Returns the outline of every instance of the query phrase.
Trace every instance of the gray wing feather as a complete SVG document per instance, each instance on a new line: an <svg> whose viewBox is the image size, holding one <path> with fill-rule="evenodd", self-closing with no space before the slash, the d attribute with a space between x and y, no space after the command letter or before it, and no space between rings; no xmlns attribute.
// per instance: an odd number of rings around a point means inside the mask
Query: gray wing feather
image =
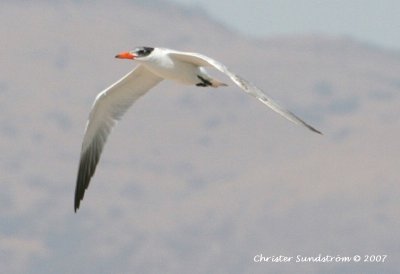
<svg viewBox="0 0 400 274"><path fill-rule="evenodd" d="M261 102L290 121L296 124L304 126L310 130L319 134L323 134L321 132L310 125L288 110L284 108L277 103L268 96L261 90L251 83L238 75L230 71L226 66L219 62L211 58L201 54L175 51L171 51L170 55L180 60L196 64L200 66L211 66L225 74L236 84L244 91L248 94L256 98Z"/></svg>
<svg viewBox="0 0 400 274"><path fill-rule="evenodd" d="M76 211L79 207L81 201L98 164L103 148L111 129L133 103L150 89L159 83L163 79L149 72L144 66L139 66L126 75L114 84L97 95L92 107L86 127L82 147L75 192L75 201L74 206Z"/></svg>

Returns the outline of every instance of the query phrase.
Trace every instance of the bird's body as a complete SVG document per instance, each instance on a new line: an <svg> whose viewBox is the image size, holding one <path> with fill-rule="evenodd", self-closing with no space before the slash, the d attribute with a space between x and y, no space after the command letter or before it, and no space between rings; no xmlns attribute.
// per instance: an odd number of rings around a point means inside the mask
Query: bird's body
<svg viewBox="0 0 400 274"><path fill-rule="evenodd" d="M86 127L82 147L75 194L75 212L79 207L80 203L94 173L104 145L108 136L116 122L137 99L164 79L176 81L182 84L204 87L212 87L227 86L222 82L212 78L207 72L205 67L212 67L227 75L236 84L246 92L294 123L302 125L317 133L321 133L289 111L283 108L272 100L264 93L252 84L239 76L231 72L227 67L215 60L198 53L183 52L162 48L140 47L132 51L119 54L115 57L126 59L134 59L140 64L132 71L98 95L92 107Z"/></svg>
<svg viewBox="0 0 400 274"><path fill-rule="evenodd" d="M182 84L190 85L194 85L200 80L195 76L201 73L199 67L195 66L194 64L181 62L177 60L172 59L165 51L166 50L155 48L152 53L152 56L145 61L139 61L139 63L147 68L148 70L164 79L176 81Z"/></svg>
<svg viewBox="0 0 400 274"><path fill-rule="evenodd" d="M207 81L213 82L213 80L204 68L194 63L189 62L176 58L176 54L179 54L179 52L168 49L160 48L154 48L154 49L149 56L142 60L136 59L140 64L146 68L151 72L156 75L164 79L178 82L182 84L189 85L197 85L202 83L201 79L205 79ZM217 84L219 81L214 80Z"/></svg>

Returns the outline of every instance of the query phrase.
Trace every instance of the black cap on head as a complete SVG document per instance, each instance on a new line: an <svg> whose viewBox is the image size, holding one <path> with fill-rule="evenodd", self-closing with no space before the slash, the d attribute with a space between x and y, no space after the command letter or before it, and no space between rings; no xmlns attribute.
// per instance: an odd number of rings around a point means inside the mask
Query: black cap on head
<svg viewBox="0 0 400 274"><path fill-rule="evenodd" d="M144 57L149 55L154 49L155 48L149 47L136 47L134 51L137 55L137 57Z"/></svg>

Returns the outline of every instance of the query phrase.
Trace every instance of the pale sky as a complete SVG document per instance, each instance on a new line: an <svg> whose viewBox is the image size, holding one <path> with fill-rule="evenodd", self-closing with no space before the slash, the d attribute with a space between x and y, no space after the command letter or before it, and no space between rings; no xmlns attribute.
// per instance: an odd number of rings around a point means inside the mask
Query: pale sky
<svg viewBox="0 0 400 274"><path fill-rule="evenodd" d="M347 35L378 46L396 50L400 50L400 1L396 0L279 0L249 0L245 1L231 0L168 0L170 1L196 7L200 7L217 20L231 28L254 37L267 37L272 35L312 33L319 33L335 35Z"/></svg>

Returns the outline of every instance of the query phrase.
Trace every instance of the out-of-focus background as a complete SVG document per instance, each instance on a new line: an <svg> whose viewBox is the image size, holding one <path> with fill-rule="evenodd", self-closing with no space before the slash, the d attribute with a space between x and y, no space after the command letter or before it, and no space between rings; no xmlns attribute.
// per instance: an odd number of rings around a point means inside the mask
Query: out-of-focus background
<svg viewBox="0 0 400 274"><path fill-rule="evenodd" d="M0 212L0 268L2 273L369 273L397 273L400 263L399 172L400 142L400 1L249 1L138 1L2 1L0 5ZM83 132L91 105L97 93L117 80L136 65L130 61L113 59L115 54L141 45L166 47L203 53L221 61L252 82L325 134L320 136L288 122L239 90L234 84L220 89L189 87L165 81L138 101L114 130L106 146L96 173L77 214L73 213L73 195ZM256 263L252 260L257 253L266 256L343 256L387 254L386 263Z"/></svg>

